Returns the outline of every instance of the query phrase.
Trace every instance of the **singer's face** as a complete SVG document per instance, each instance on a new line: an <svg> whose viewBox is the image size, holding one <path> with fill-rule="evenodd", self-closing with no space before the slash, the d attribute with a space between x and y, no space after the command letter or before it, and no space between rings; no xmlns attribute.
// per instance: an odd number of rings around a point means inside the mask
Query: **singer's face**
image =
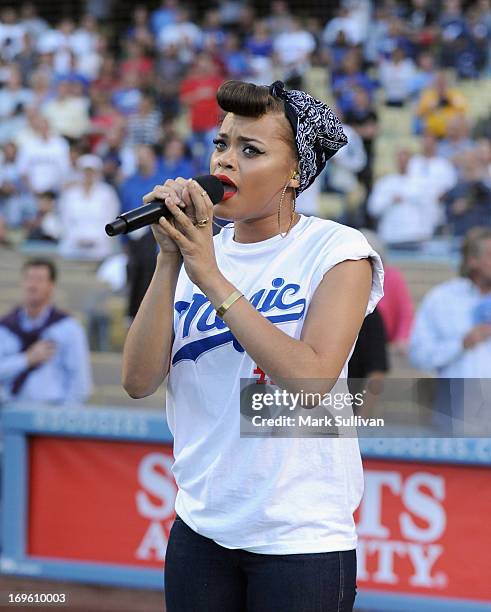
<svg viewBox="0 0 491 612"><path fill-rule="evenodd" d="M298 166L293 149L294 144L288 144L288 138L294 140L288 120L283 115L270 113L258 118L251 118L228 113L225 117L215 140L216 147L210 162L210 172L215 175L224 175L233 181L238 190L214 207L215 214L222 219L247 220L258 219L276 214L280 197L283 189Z"/></svg>

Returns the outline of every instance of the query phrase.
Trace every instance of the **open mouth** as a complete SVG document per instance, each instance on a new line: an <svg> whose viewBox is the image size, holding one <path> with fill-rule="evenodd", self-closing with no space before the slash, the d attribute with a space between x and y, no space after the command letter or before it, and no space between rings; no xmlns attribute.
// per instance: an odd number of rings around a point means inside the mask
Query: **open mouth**
<svg viewBox="0 0 491 612"><path fill-rule="evenodd" d="M228 177L224 175L214 175L219 179L222 184L224 188L224 195L222 201L227 200L232 197L237 193L237 188L234 182Z"/></svg>

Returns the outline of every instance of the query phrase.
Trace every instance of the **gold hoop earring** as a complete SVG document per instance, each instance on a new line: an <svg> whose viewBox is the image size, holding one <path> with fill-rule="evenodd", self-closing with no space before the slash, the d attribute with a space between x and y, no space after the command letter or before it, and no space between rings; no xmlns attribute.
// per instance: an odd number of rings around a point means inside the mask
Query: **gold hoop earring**
<svg viewBox="0 0 491 612"><path fill-rule="evenodd" d="M291 229L295 215L296 200L295 189L293 189L293 204L290 215L290 220L288 228L285 234L282 234L281 230L280 217L281 207L286 194L286 191L288 187L288 182L283 189L282 194L280 198L278 209L278 213L277 213L279 233L282 238L286 237Z"/></svg>

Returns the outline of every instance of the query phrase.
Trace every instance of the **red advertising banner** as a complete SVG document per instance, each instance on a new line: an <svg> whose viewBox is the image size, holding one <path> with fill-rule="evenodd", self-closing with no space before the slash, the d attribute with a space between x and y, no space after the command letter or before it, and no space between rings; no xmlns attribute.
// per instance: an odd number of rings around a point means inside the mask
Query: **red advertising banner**
<svg viewBox="0 0 491 612"><path fill-rule="evenodd" d="M162 569L168 536L174 517L174 505L176 487L171 471L173 460L171 448L162 445L113 441L105 441L51 437L34 437L30 439L29 460L29 523L26 554L51 558L117 563Z"/></svg>
<svg viewBox="0 0 491 612"><path fill-rule="evenodd" d="M51 558L125 564L162 569L169 532L173 521L176 488L171 471L173 459L170 447L155 444L53 437L31 437L29 454L29 519L27 555ZM491 469L484 467L447 465L365 459L365 495L356 515L359 535L358 560L358 582L361 589L491 601L491 582L488 575L491 546Z"/></svg>
<svg viewBox="0 0 491 612"><path fill-rule="evenodd" d="M491 469L483 467L446 465L375 460L364 460L365 472L365 491L362 503L356 514L359 538L358 553L358 583L360 588L436 596L465 598L475 600L491 601L491 582L489 578L491 547Z"/></svg>

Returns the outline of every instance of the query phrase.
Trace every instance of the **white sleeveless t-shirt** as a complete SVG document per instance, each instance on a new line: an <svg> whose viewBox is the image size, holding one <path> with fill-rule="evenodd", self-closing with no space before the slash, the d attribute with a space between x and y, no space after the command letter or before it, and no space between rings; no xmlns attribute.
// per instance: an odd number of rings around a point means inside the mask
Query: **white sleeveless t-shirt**
<svg viewBox="0 0 491 612"><path fill-rule="evenodd" d="M201 290L190 281L183 266L179 275L175 297L174 326L175 338L172 348L166 395L167 420L174 439L174 464L172 469L178 488L175 511L191 529L227 548L270 554L311 553L350 550L356 547L356 534L353 513L359 504L363 491L363 473L357 438L240 438L240 378L258 378L257 366L234 337ZM327 271L342 261L370 258L373 271L372 288L366 314L371 313L383 294L383 268L380 258L359 231L328 220L302 215L285 239L278 235L266 240L248 244L234 241L231 223L213 238L218 268L266 318L287 334L298 339L314 292ZM339 378L347 377L347 361ZM329 315L326 311L325 322L329 326Z"/></svg>

